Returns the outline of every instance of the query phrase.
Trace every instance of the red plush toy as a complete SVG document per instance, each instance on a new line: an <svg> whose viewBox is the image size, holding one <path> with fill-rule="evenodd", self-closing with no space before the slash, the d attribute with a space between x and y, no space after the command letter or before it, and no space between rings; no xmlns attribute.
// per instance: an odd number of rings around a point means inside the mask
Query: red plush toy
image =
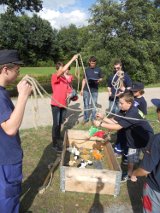
<svg viewBox="0 0 160 213"><path fill-rule="evenodd" d="M104 138L105 134L105 132L103 131L99 131L93 134L95 135L92 136L98 136L96 137Z"/></svg>

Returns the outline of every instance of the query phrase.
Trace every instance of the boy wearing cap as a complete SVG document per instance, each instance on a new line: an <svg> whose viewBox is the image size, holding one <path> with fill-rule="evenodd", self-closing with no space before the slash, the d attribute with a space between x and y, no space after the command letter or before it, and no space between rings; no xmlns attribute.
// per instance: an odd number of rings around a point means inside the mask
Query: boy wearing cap
<svg viewBox="0 0 160 213"><path fill-rule="evenodd" d="M134 106L138 107L139 111L140 109L141 111L144 115L147 115L147 103L144 97L143 98L144 90L144 84L140 82L137 82L133 83L131 90L133 92L134 98Z"/></svg>
<svg viewBox="0 0 160 213"><path fill-rule="evenodd" d="M99 113L97 113L97 117L101 119L101 121L94 121L95 126L99 126L112 130L119 130L124 129L127 141L127 146L129 147L128 154L128 173L123 173L122 177L122 181L127 181L128 179L132 174L134 166L134 164L139 162L139 152L141 149L146 147L150 139L153 135L153 130L149 123L145 120L144 120L139 112L138 108L133 105L134 101L134 97L132 93L128 91L124 93L119 96L119 101L120 111L116 117L112 118L108 118Z"/></svg>
<svg viewBox="0 0 160 213"><path fill-rule="evenodd" d="M23 154L21 146L21 143L18 131L22 121L27 100L29 95L31 94L32 88L26 81L20 81L17 86L18 94L17 103L15 107L14 106L5 87L9 84L16 80L19 73L19 68L22 63L19 58L18 52L15 50L0 50L0 212L5 213L19 213L19 197L21 192L22 172L22 162Z"/></svg>
<svg viewBox="0 0 160 213"><path fill-rule="evenodd" d="M134 106L138 108L140 110L139 113L142 113L142 117L146 117L144 116L147 115L147 103L143 95L144 93L144 84L140 82L135 82L132 84L132 88L130 89L133 93L134 97ZM122 143L119 143L119 147L121 148L122 146L124 151L123 154L123 164L127 164L128 160L127 159L128 148L126 144L125 138L123 138L122 137L121 135L120 139L122 140L118 140ZM123 137L126 137L125 136L124 134Z"/></svg>
<svg viewBox="0 0 160 213"><path fill-rule="evenodd" d="M132 174L131 179L133 182L136 182L138 176L147 176L145 185L144 183L143 192L143 212L146 213L153 212L151 213L156 213L160 212L160 134L156 134L149 143L145 152L143 159L138 169L134 170ZM157 108L158 119L160 120L160 99L152 99L152 102Z"/></svg>

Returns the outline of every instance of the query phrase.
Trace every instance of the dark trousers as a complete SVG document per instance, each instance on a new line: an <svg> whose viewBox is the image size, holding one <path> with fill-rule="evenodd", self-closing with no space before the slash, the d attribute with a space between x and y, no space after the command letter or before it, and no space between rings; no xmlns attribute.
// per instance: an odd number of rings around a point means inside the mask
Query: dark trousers
<svg viewBox="0 0 160 213"><path fill-rule="evenodd" d="M19 199L21 191L22 173L22 162L19 162L21 163L6 165L0 165L0 212L3 213L19 213Z"/></svg>
<svg viewBox="0 0 160 213"><path fill-rule="evenodd" d="M61 108L56 106L51 105L52 111L53 122L52 131L52 141L54 146L58 145L57 144L57 139L60 139L61 126L65 119L66 115L66 110L65 108Z"/></svg>

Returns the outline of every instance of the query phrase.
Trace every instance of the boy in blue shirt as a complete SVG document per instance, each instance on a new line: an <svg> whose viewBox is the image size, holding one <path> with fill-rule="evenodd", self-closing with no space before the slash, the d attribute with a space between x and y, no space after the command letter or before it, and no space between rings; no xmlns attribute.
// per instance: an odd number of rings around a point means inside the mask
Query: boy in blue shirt
<svg viewBox="0 0 160 213"><path fill-rule="evenodd" d="M88 110L89 108L90 98L92 103L92 101L93 101L95 105L97 104L98 94L98 86L99 84L102 80L102 72L100 68L96 66L97 60L94 56L91 56L89 60L89 67L85 69L85 74L82 81L82 85L81 92L80 92L83 97L84 107L84 120L83 122L84 124L88 122L89 120L89 114L90 114ZM91 115L91 121L92 123L95 118L96 114L96 109L93 109ZM91 91L91 93L93 100L91 99L90 94L90 93ZM90 90L90 92L89 93L89 88ZM93 103L92 104L93 106Z"/></svg>
<svg viewBox="0 0 160 213"><path fill-rule="evenodd" d="M160 212L160 134L156 134L150 141L145 151L144 157L138 169L134 170L132 174L131 179L133 182L136 182L138 176L147 176L145 185L144 183L143 194L143 212L146 213L150 212L155 213L156 213ZM157 108L158 119L160 120L160 99L152 99L152 102Z"/></svg>
<svg viewBox="0 0 160 213"><path fill-rule="evenodd" d="M0 50L0 212L5 213L19 213L19 197L21 192L22 172L22 163L23 153L21 147L21 143L18 131L22 121L27 100L32 90L32 86L23 80L19 82L17 86L18 94L17 103L15 108L10 98L8 93L5 88L9 84L15 81L19 73L19 68L22 63L19 58L18 52L15 50Z"/></svg>
<svg viewBox="0 0 160 213"><path fill-rule="evenodd" d="M113 118L108 118L99 113L97 113L97 117L101 119L100 121L98 120L94 121L95 126L99 126L112 130L119 130L124 129L126 138L127 140L127 146L129 147L128 154L128 172L127 176L124 172L124 177L122 174L122 181L126 181L132 174L134 166L134 164L139 162L139 153L141 149L146 147L150 139L153 135L153 130L149 123L145 120L143 120L143 118L139 112L138 108L133 105L134 103L134 97L132 93L133 92L128 92L124 93L119 96L119 100L120 112Z"/></svg>

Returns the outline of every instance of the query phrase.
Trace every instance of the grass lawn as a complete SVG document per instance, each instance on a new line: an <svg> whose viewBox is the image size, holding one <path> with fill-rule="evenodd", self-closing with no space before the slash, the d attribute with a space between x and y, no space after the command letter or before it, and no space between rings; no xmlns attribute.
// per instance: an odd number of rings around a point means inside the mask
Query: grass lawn
<svg viewBox="0 0 160 213"><path fill-rule="evenodd" d="M45 179L48 173L48 165L54 162L57 156L55 152L51 149L51 126L47 127L42 127L37 130L33 129L21 130L22 145L24 152L23 172L24 174L23 184L22 186L23 190L21 198L21 212L23 213L27 211L35 213L89 213L93 212L102 213L106 213L108 208L115 208L115 211L110 212L116 212L116 209L120 209L123 207L127 208L130 204L135 212L141 212L141 203L142 187L144 179L141 177L137 183L133 183L129 181L126 183L122 183L120 193L116 198L110 195L102 195L98 196L94 194L81 193L73 192L64 192L66 193L60 191L60 183L59 168L55 171L53 180L49 188L42 195L38 194L38 189L42 186ZM149 111L148 119L152 120L156 120L155 108L150 108ZM75 126L69 125L68 128L83 129L89 130L90 126L85 127L79 124ZM151 123L156 131L157 133L159 130L159 124L155 122ZM123 213L131 211L124 211L122 208L122 211L118 211Z"/></svg>
<svg viewBox="0 0 160 213"><path fill-rule="evenodd" d="M21 67L20 70L21 75L27 75L25 74L32 75L49 75L53 73L54 71L55 73L55 67Z"/></svg>

